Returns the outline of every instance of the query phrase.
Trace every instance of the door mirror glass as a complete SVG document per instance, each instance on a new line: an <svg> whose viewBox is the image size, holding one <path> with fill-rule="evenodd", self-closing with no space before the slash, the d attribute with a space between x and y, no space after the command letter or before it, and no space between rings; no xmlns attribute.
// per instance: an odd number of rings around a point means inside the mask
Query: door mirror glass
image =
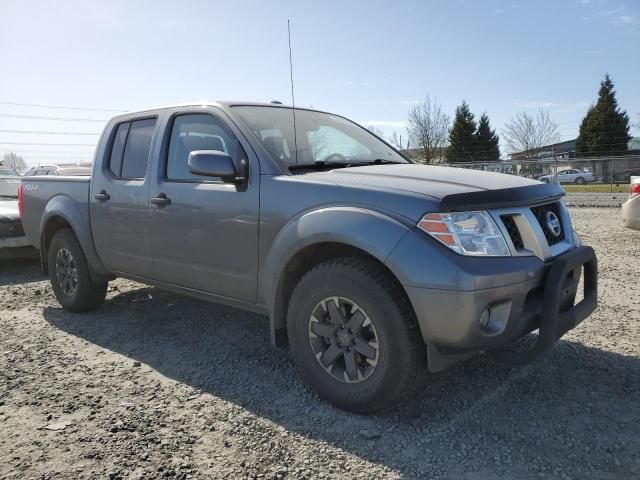
<svg viewBox="0 0 640 480"><path fill-rule="evenodd" d="M216 150L196 150L189 153L188 162L189 171L196 175L221 178L224 181L235 181L237 174L233 158L224 152Z"/></svg>

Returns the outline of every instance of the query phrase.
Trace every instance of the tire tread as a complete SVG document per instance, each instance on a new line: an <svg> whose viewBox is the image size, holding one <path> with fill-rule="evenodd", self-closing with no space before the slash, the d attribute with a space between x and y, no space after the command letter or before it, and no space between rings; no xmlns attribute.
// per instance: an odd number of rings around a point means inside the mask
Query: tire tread
<svg viewBox="0 0 640 480"><path fill-rule="evenodd" d="M375 261L364 257L350 256L332 258L317 265L304 274L292 292L291 299L299 295L309 281L318 274L328 270L344 269L349 270L376 284L382 291L388 292L389 298L394 303L400 314L400 318L408 332L410 356L409 364L411 369L402 388L393 395L393 400L381 407L358 413L381 414L394 409L404 401L413 398L414 392L418 385L417 380L426 363L426 353L414 311L405 292L397 281Z"/></svg>

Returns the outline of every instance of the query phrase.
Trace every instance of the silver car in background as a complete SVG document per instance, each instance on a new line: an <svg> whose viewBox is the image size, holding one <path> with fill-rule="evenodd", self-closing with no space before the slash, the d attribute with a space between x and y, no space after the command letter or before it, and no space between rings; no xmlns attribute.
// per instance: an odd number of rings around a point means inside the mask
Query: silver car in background
<svg viewBox="0 0 640 480"><path fill-rule="evenodd" d="M629 198L622 206L623 223L625 227L637 230L640 230L640 176L631 176L630 181Z"/></svg>
<svg viewBox="0 0 640 480"><path fill-rule="evenodd" d="M574 183L579 185L588 182L595 182L595 177L591 172L587 172L576 169L568 169L564 170L558 171L556 176L552 174L539 177L538 180L547 183L553 182L554 183Z"/></svg>

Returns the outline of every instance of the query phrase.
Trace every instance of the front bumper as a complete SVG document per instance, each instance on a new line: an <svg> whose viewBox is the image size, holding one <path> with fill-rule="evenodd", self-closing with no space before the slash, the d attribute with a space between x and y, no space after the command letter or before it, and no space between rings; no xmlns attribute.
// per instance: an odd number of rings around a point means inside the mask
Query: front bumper
<svg viewBox="0 0 640 480"><path fill-rule="evenodd" d="M415 309L425 343L432 349L436 349L440 354L454 358L478 351L496 349L536 329L540 330L538 340L532 351L521 354L502 355L505 360L521 363L538 358L565 333L576 326L593 312L597 304L597 260L592 247L582 246L566 252L545 263L540 262L539 267L521 272L521 276L527 280L507 285L477 290L439 290L410 287L404 287ZM582 270L584 274L584 298L579 304L574 303ZM484 312L485 322L479 321Z"/></svg>

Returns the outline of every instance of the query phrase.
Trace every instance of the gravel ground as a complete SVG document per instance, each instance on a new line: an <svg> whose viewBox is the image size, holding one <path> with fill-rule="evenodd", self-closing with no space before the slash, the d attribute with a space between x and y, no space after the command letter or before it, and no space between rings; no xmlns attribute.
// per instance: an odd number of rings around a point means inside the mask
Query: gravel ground
<svg viewBox="0 0 640 480"><path fill-rule="evenodd" d="M262 317L178 296L124 280L112 282L106 304L94 313L78 315L61 311L36 264L23 262L0 265L0 478L266 478L447 478L451 479L546 478L640 478L640 291L638 287L640 232L622 229L618 210L582 208L571 211L583 240L596 248L600 260L601 304L595 315L565 337L543 362L511 369L483 354L437 376L425 374L419 397L401 410L380 417L361 417L333 409L300 384L299 377L286 352L270 348L267 321Z"/></svg>
<svg viewBox="0 0 640 480"><path fill-rule="evenodd" d="M621 206L629 197L628 193L614 193L592 192L567 192L565 198L567 205L571 207L606 207L617 208Z"/></svg>

